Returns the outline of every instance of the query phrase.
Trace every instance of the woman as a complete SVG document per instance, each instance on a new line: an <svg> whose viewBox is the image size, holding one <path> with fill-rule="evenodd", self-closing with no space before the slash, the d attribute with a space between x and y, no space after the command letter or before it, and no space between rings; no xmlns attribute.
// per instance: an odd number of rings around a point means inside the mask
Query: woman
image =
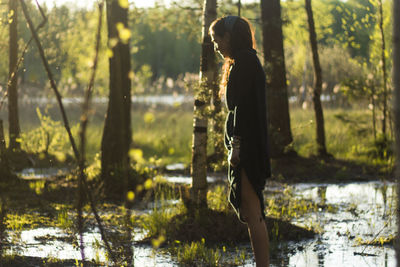
<svg viewBox="0 0 400 267"><path fill-rule="evenodd" d="M247 224L257 267L269 266L269 241L266 227L262 192L267 178L270 177L270 163L268 149L267 116L265 90L265 74L254 49L255 45L254 33L249 22L245 18L234 16L228 16L215 20L210 27L210 34L216 50L220 53L225 60L221 85L221 92L225 93L227 107L229 111L225 126L225 145L229 152L228 160L229 164L228 176L230 187L229 200L240 220Z"/></svg>

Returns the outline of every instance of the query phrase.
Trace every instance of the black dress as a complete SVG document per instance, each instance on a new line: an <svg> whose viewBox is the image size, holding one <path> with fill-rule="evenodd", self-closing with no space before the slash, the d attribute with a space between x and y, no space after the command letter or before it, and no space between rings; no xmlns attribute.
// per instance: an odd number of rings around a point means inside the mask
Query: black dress
<svg viewBox="0 0 400 267"><path fill-rule="evenodd" d="M235 167L229 166L228 173L228 178L230 186L229 195L229 201L233 207L239 218L243 223L243 219L240 214L241 192L241 169L244 168L249 180L255 191L260 201L262 215L265 217L262 191L263 191L267 178L271 175L268 145L267 114L265 84L265 74L254 49L245 49L236 52L233 56L234 62L230 72L226 90L226 102L228 113L225 125L225 145L230 153L231 148L229 140L234 136L241 136L240 153L240 163Z"/></svg>

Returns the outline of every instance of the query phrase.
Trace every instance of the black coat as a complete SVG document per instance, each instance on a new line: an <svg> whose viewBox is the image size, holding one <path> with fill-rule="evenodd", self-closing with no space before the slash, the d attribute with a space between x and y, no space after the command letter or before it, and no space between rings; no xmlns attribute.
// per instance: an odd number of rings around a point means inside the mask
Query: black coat
<svg viewBox="0 0 400 267"><path fill-rule="evenodd" d="M268 140L267 111L266 105L265 74L254 49L245 49L237 52L233 55L234 63L231 69L226 90L226 103L229 111L225 126L225 145L229 151L231 149L229 141L233 135L241 137L240 152L240 164L235 168L230 168L228 175L231 187L229 200L237 212L240 219L240 169L244 168L249 180L260 199L260 203L263 210L263 198L262 193L267 179L271 174Z"/></svg>

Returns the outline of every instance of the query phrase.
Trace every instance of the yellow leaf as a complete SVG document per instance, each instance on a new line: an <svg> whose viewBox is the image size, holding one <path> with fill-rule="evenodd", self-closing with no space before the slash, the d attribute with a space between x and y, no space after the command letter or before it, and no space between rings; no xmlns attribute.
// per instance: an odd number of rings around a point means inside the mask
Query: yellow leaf
<svg viewBox="0 0 400 267"><path fill-rule="evenodd" d="M165 240L165 236L162 235L157 238L158 239L152 240L152 244L154 248L158 248Z"/></svg>
<svg viewBox="0 0 400 267"><path fill-rule="evenodd" d="M117 30L119 31L125 28L123 23L122 22L118 22L116 25Z"/></svg>
<svg viewBox="0 0 400 267"><path fill-rule="evenodd" d="M155 117L153 113L149 112L146 112L144 116L144 121L146 124L150 124L154 122L155 121Z"/></svg>
<svg viewBox="0 0 400 267"><path fill-rule="evenodd" d="M140 149L131 149L129 153L129 156L134 160L137 162L142 160L143 158L143 151Z"/></svg>
<svg viewBox="0 0 400 267"><path fill-rule="evenodd" d="M113 51L111 49L107 49L106 53L108 57L108 58L112 58L113 56Z"/></svg>
<svg viewBox="0 0 400 267"><path fill-rule="evenodd" d="M119 0L119 4L121 8L127 9L129 7L129 3L128 0Z"/></svg>
<svg viewBox="0 0 400 267"><path fill-rule="evenodd" d="M133 80L135 75L134 76L134 72L131 70L128 75L129 79Z"/></svg>
<svg viewBox="0 0 400 267"><path fill-rule="evenodd" d="M119 31L119 36L121 40L125 43L127 43L131 36L132 35L130 30L126 28L123 29Z"/></svg>
<svg viewBox="0 0 400 267"><path fill-rule="evenodd" d="M135 197L135 195L133 191L129 191L127 194L127 200L129 201L133 201Z"/></svg>
<svg viewBox="0 0 400 267"><path fill-rule="evenodd" d="M142 190L143 192L143 185L138 185L136 188L136 190L139 194Z"/></svg>
<svg viewBox="0 0 400 267"><path fill-rule="evenodd" d="M60 152L56 152L55 155L55 156L59 162L65 162L66 160L66 155L64 153Z"/></svg>
<svg viewBox="0 0 400 267"><path fill-rule="evenodd" d="M152 183L153 185L152 179L147 179L144 184L145 189L148 190L151 188L152 188Z"/></svg>
<svg viewBox="0 0 400 267"><path fill-rule="evenodd" d="M131 50L131 54L134 54L138 52L139 51L139 47L135 46L132 46Z"/></svg>

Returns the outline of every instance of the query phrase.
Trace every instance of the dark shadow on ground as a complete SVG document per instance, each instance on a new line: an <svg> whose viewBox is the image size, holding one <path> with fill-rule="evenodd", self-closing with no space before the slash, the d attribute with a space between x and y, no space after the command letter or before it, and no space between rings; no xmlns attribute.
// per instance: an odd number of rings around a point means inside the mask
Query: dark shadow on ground
<svg viewBox="0 0 400 267"><path fill-rule="evenodd" d="M101 266L92 262L87 261L83 262L74 260L67 260L51 259L36 257L20 256L14 255L12 256L7 256L0 258L0 267L25 267L36 266L44 267L75 266L81 266L81 263L83 264L82 266Z"/></svg>
<svg viewBox="0 0 400 267"><path fill-rule="evenodd" d="M381 166L374 166L360 163L348 160L336 159L332 157L324 158L316 156L307 157L295 156L288 156L272 160L272 170L273 178L285 182L322 182L327 183L350 182L375 180L383 178L388 179L393 179L392 173L386 173L381 170Z"/></svg>
<svg viewBox="0 0 400 267"><path fill-rule="evenodd" d="M246 224L240 223L236 215L232 212L223 212L207 209L192 215L185 213L177 215L171 219L168 227L165 231L167 241L172 242L176 240L183 242L200 241L204 238L206 243L212 244L219 243L227 243L236 244L240 242L248 242L249 240ZM270 240L291 241L296 241L315 237L316 232L302 228L281 220L267 217L266 222L269 234ZM146 243L148 240L144 240Z"/></svg>

